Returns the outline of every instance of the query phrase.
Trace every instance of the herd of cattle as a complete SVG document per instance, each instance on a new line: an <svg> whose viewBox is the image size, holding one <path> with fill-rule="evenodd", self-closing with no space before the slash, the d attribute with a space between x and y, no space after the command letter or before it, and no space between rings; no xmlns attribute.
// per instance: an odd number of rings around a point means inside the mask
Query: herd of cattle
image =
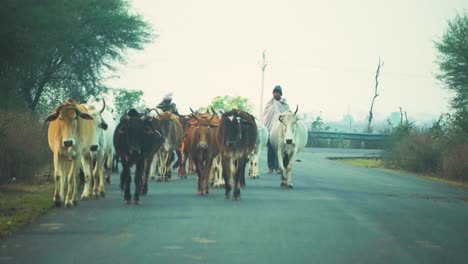
<svg viewBox="0 0 468 264"><path fill-rule="evenodd" d="M105 180L109 183L113 157L118 157L122 165L120 180L120 186L124 193L124 203L129 204L133 201L130 189L131 181L131 167L135 164L133 202L138 205L140 197L148 192L148 179L153 177L156 170L158 182L170 179L173 153L177 153L178 175L182 178L195 171L198 177L198 195L209 194L210 183L215 186L224 186L226 199L230 198L232 189L234 199L239 200L241 189L245 184L245 169L249 161L249 175L253 178L258 177L258 164L260 152L265 147L268 140L277 154L281 176L281 186L292 188L291 171L294 155L305 147L307 140L307 129L303 122L296 116L297 108L295 112L288 111L277 116L271 132L250 114L244 111L235 109L222 113L212 110L205 113L199 113L190 109L192 113L184 116L178 116L169 112L160 112L156 109L146 109L143 114L132 108L117 122L107 108L104 99L101 103L77 104L73 99L67 99L64 104L57 107L44 121L49 122L48 141L53 154L55 187L53 198L56 206L64 205L70 207L77 204L77 176L81 168L85 181L81 199L105 197ZM65 197L65 186L68 192Z"/></svg>

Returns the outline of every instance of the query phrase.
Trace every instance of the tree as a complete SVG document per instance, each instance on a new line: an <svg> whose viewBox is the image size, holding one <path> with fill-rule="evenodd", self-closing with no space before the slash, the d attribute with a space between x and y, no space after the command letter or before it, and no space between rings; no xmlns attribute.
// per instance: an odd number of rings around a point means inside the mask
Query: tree
<svg viewBox="0 0 468 264"><path fill-rule="evenodd" d="M214 98L209 106L205 108L199 109L202 111L212 107L216 110L222 110L225 112L232 110L233 108L246 111L247 112L251 113L252 109L252 105L249 101L249 99L239 96L234 97L226 95L222 97L218 96Z"/></svg>
<svg viewBox="0 0 468 264"><path fill-rule="evenodd" d="M380 68L384 65L379 56L379 61L376 72L375 77L374 98L373 96L369 113L368 122L367 132L370 133L371 131L371 123L373 119L373 108L375 100L379 95L378 92L378 84L379 86L378 78L380 75Z"/></svg>
<svg viewBox="0 0 468 264"><path fill-rule="evenodd" d="M65 0L46 0L42 1L30 0L19 1L13 0L4 0L0 12L0 78L1 96L15 97L30 109L35 110L40 102L55 105L57 100L61 100L69 95L77 96L79 101L83 98L105 92L107 88L102 84L104 73L114 71L113 62L125 62L124 56L127 49L135 49L139 50L152 39L151 28L140 16L129 12L129 2L124 0L108 0L104 1L86 0L75 1Z"/></svg>
<svg viewBox="0 0 468 264"><path fill-rule="evenodd" d="M321 112L320 115L317 116L311 124L310 126L310 130L313 131L327 131L331 130L331 127L329 126L325 126L325 122L324 124L323 119L321 116Z"/></svg>
<svg viewBox="0 0 468 264"><path fill-rule="evenodd" d="M140 90L113 89L114 100L114 104L115 110L117 113L119 117L124 115L129 109L134 108L138 109L139 108L144 108L145 104L143 100L141 99L144 93Z"/></svg>
<svg viewBox="0 0 468 264"><path fill-rule="evenodd" d="M458 123L468 133L468 17L466 12L463 14L457 14L454 19L449 21L447 30L439 41L435 41L435 46L438 52L436 62L439 67L439 73L435 76L445 84L446 88L453 92L453 97L450 103L451 108L454 110L457 117Z"/></svg>

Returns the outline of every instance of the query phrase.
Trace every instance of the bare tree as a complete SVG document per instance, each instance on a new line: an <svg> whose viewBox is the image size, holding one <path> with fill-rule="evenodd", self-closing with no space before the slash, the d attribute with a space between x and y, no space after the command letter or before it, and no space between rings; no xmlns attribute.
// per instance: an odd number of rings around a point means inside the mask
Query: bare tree
<svg viewBox="0 0 468 264"><path fill-rule="evenodd" d="M263 101L264 83L264 73L268 63L266 60L266 56L265 52L266 52L264 49L262 56L262 61L260 61L258 62L260 67L262 71L261 91L260 98L260 105L259 114L259 118L261 118L263 110Z"/></svg>
<svg viewBox="0 0 468 264"><path fill-rule="evenodd" d="M373 117L373 108L375 100L379 95L378 92L378 87L379 81L378 83L378 78L380 74L380 69L384 64L383 60L382 63L380 58L379 56L379 61L378 66L376 71L375 80L375 90L374 97L373 97L369 113L368 126L367 130L369 134L371 131L371 124Z"/></svg>

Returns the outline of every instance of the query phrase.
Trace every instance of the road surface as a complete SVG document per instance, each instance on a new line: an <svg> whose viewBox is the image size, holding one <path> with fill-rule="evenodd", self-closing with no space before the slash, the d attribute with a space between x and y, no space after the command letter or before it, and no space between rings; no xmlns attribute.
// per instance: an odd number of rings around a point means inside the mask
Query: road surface
<svg viewBox="0 0 468 264"><path fill-rule="evenodd" d="M112 184L107 186L107 198L99 200L83 201L75 208L55 208L33 223L23 228L17 233L0 241L0 263L236 263L437 263L468 263L468 190L392 171L346 165L324 158L330 156L356 156L376 154L372 151L324 149L309 149L297 157L302 161L294 163L293 172L294 189L282 189L278 174L266 174L265 155L261 159L261 178L257 180L247 179L247 187L242 190L240 201L224 200L224 190L214 189L207 197L196 196L196 176L183 181L176 177L165 183L151 182L148 195L142 198L141 205L123 205L123 195L118 188L118 174L112 174Z"/></svg>

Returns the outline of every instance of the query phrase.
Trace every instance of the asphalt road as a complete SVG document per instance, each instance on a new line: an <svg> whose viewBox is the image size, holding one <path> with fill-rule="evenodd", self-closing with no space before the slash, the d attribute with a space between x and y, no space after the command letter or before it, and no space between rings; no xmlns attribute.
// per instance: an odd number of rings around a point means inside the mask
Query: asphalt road
<svg viewBox="0 0 468 264"><path fill-rule="evenodd" d="M148 195L142 198L140 205L123 205L123 195L118 188L118 175L113 173L112 184L107 186L107 198L100 200L82 201L77 208L55 208L14 235L0 241L0 263L230 263L454 263L468 263L468 190L439 183L413 176L386 170L358 167L342 164L323 158L327 156L351 156L368 155L370 151L352 150L308 149L298 157L303 162L295 162L293 170L294 190L280 188L279 176L275 174L266 174L265 155L261 158L261 178L257 180L247 179L247 187L242 190L240 201L224 200L224 190L214 189L208 197L196 196L196 176L185 180L174 179L164 183L151 182Z"/></svg>

